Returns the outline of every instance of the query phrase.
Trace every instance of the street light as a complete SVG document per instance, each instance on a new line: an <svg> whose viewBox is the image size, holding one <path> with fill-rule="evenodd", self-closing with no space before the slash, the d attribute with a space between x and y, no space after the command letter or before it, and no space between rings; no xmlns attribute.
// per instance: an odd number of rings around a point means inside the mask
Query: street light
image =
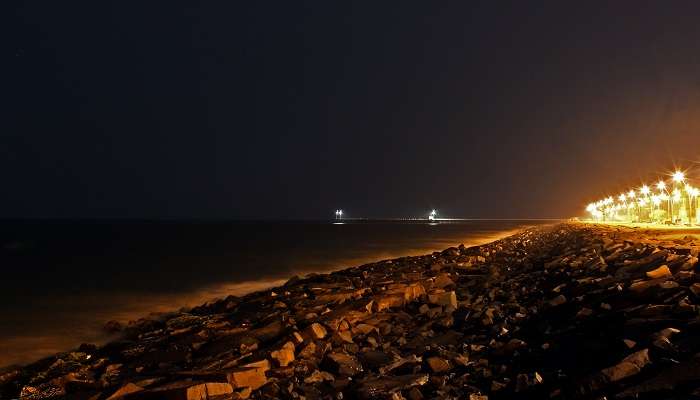
<svg viewBox="0 0 700 400"><path fill-rule="evenodd" d="M678 207L678 218L680 221L681 215L681 210L683 206L683 201L682 194L676 194L679 185L685 181L685 174L681 171L678 170L672 174L672 179L675 184L674 186L673 199L675 202L680 203ZM673 222L675 223L675 219Z"/></svg>
<svg viewBox="0 0 700 400"><path fill-rule="evenodd" d="M651 202L649 197L650 193L650 188L645 184L640 188L640 193L645 196L645 198L641 198L645 201L640 203L641 206L645 206L648 202L650 204L649 211L649 219L651 219ZM641 221L641 208L640 210L640 223Z"/></svg>
<svg viewBox="0 0 700 400"><path fill-rule="evenodd" d="M679 183L683 182L685 179L685 174L681 171L677 171L673 173L672 178L674 182Z"/></svg>
<svg viewBox="0 0 700 400"><path fill-rule="evenodd" d="M660 196L659 196L661 200L668 200L668 198L666 190L666 185L664 181L663 180L659 180L659 181L656 185L656 186L660 193ZM669 216L673 215L672 214L672 204L669 200L667 203L667 210L666 210Z"/></svg>
<svg viewBox="0 0 700 400"><path fill-rule="evenodd" d="M627 197L625 193L623 193L618 196L618 199L621 203L621 208L624 208L626 214L628 220L629 218L629 209L627 206L627 200L626 202Z"/></svg>

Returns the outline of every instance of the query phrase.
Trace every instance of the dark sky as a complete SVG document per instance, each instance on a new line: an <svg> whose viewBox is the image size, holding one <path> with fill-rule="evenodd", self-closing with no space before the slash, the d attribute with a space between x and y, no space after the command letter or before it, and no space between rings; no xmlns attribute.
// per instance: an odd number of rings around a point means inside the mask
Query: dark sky
<svg viewBox="0 0 700 400"><path fill-rule="evenodd" d="M0 217L251 218L324 218L343 207L349 216L415 216L435 207L446 217L564 217L579 213L590 200L652 178L676 164L690 168L700 153L700 3L695 1L505 2L482 1L310 2L285 0L276 2L186 2L34 1L17 5L10 32L9 67L4 74L7 117L2 119Z"/></svg>

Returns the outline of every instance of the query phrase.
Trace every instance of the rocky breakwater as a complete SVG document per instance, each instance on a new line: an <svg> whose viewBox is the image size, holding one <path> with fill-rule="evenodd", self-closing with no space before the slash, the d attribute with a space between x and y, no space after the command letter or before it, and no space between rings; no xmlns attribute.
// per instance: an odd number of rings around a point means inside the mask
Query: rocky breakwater
<svg viewBox="0 0 700 400"><path fill-rule="evenodd" d="M456 399L567 398L700 398L700 279L696 273L698 248L693 238L655 241L630 229L572 223L531 229L484 246L466 248L462 246L424 256L399 258L326 274L291 279L284 286L242 297L230 297L185 311L133 322L123 329L123 339L98 347L88 345L0 374L0 398L42 399L57 398L94 399L237 399L241 398L322 399L395 399L452 398Z"/></svg>

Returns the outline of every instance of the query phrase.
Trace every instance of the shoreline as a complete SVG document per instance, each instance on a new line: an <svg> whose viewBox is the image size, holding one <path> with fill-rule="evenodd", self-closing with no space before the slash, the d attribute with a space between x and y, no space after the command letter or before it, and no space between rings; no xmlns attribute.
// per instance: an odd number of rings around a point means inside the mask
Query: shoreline
<svg viewBox="0 0 700 400"><path fill-rule="evenodd" d="M122 325L152 314L162 314L193 307L231 295L240 296L281 285L293 275L303 276L310 273L328 273L359 265L410 255L423 255L462 242L471 245L484 244L512 234L527 226L511 229L497 230L493 232L467 232L463 238L438 236L433 240L426 240L422 243L410 243L416 245L392 249L388 247L355 252L323 261L327 266L321 268L311 265L305 265L304 260L298 263L298 267L271 275L265 275L257 279L230 282L213 280L208 284L185 291L142 293L138 292L112 293L104 295L98 292L87 292L54 299L60 303L52 309L62 312L51 323L51 329L44 323L36 333L25 334L20 332L0 336L0 370L15 365L26 365L48 356L75 348L82 343L92 343L102 346L115 338L102 329L106 322L116 321ZM40 307L44 299L37 297L34 308ZM59 323L63 318L70 323ZM61 334L51 334L58 329ZM42 306L48 310L49 305Z"/></svg>
<svg viewBox="0 0 700 400"><path fill-rule="evenodd" d="M695 271L700 243L696 238L671 236L620 226L579 223L564 223L527 228L496 241L473 247L454 247L427 255L402 257L287 281L283 286L207 303L189 310L138 321L125 328L122 340L98 348L87 346L0 374L0 398L23 394L24 398L51 398L51 394L123 398L315 398L342 391L347 398L389 398L456 397L480 400L490 398L591 398L595 395L650 396L682 386L684 396L695 376L662 377L673 366L662 361L672 355L679 365L691 368L698 345L685 343L695 335L693 322L697 319Z"/></svg>

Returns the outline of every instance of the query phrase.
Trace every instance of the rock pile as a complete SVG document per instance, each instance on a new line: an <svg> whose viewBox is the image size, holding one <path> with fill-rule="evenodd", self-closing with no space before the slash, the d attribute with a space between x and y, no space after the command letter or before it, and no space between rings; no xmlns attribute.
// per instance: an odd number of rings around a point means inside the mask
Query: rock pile
<svg viewBox="0 0 700 400"><path fill-rule="evenodd" d="M486 399L641 398L700 398L700 279L696 274L698 249L693 238L655 242L629 229L569 223L526 230L514 236L479 247L456 247L428 255L388 260L328 274L292 278L284 286L238 298L231 297L177 313L136 321L123 328L122 339L100 347L85 345L72 352L58 354L25 367L0 372L0 398L42 399L57 398L94 399L409 399L440 398L482 400Z"/></svg>

